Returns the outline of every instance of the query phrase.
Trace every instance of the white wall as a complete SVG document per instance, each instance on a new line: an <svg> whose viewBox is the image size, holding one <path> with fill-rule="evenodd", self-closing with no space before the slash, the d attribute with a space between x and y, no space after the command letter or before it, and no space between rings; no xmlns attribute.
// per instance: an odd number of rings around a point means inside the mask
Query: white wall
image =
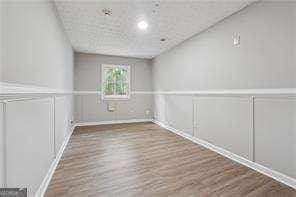
<svg viewBox="0 0 296 197"><path fill-rule="evenodd" d="M151 60L141 59L112 56L89 54L79 53L75 53L74 85L74 89L78 91L101 91L101 64L114 64L129 65L131 68L131 92L142 91L146 92L152 90ZM107 112L107 104L111 101L102 101L100 95L85 95L75 96L75 122L91 122L108 121L119 120L142 119L150 119L152 115L152 95L142 94L131 94L131 98L129 100L115 101L110 102L116 104L116 108L115 112Z"/></svg>
<svg viewBox="0 0 296 197"><path fill-rule="evenodd" d="M75 53L74 89L78 91L101 91L101 64L118 64L127 65L131 66L131 91L152 91L151 77L152 79L151 71L152 73L151 66L151 61L146 59L130 58L124 57L103 55L91 54L79 53Z"/></svg>
<svg viewBox="0 0 296 197"><path fill-rule="evenodd" d="M9 85L19 86L23 91L35 89L41 91L50 89L54 91L58 90L67 91L73 91L73 51L56 10L53 1L45 0L39 1L1 1L1 48L6 50L1 50L1 73L2 77L0 82L13 83ZM19 94L15 91L12 98L22 100L5 100L0 109L5 105L5 123L1 122L0 139L4 139L6 144L4 153L1 145L1 160L0 169L4 165L7 177L3 177L3 172L0 170L1 181L5 182L7 187L28 187L28 196L33 196L37 191L42 193L42 181L45 179L50 167L57 157L57 153L60 149L62 144L71 131L72 127L71 122L73 114L72 100L72 95L59 95L35 96L33 98ZM2 124L6 124L5 131L2 130ZM2 115L0 112L0 121L2 121ZM6 136L2 135L6 132Z"/></svg>
<svg viewBox="0 0 296 197"><path fill-rule="evenodd" d="M296 30L296 2L288 1L260 1L233 15L203 32L153 59L152 71L154 91L192 91L226 89L249 89L280 88L296 88L295 50ZM296 179L295 170L296 157L295 138L296 133L295 120L296 109L295 105L296 99L281 95L278 99L270 95L262 96L256 95L254 101L252 95L200 96L185 96L177 93L168 95L160 93L154 97L154 118L159 121L171 127L175 128L195 137L227 150L235 154ZM241 45L233 46L233 37L240 35Z"/></svg>
<svg viewBox="0 0 296 197"><path fill-rule="evenodd" d="M5 174L4 159L4 128L4 106L1 102L0 104L0 162L0 187L4 187L4 178Z"/></svg>

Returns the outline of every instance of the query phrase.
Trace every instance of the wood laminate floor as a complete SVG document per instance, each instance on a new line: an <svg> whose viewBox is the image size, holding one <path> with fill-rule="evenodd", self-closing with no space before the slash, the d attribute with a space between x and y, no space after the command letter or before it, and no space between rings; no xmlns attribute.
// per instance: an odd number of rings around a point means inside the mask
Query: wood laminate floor
<svg viewBox="0 0 296 197"><path fill-rule="evenodd" d="M67 196L71 197L104 196L136 197L149 196L155 197L170 196L187 197L228 196L239 197L243 196L254 197L296 197L296 191L270 178L207 149L172 133L152 123L136 123L128 124L76 127L63 156L56 170L46 193L45 197L58 197Z"/></svg>

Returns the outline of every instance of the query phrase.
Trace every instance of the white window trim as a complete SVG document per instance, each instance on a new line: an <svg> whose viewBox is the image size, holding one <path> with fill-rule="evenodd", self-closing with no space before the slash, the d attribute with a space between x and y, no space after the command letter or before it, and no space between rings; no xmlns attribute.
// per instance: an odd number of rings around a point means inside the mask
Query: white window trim
<svg viewBox="0 0 296 197"><path fill-rule="evenodd" d="M104 100L126 100L130 99L131 86L130 80L131 82L130 73L130 66L124 65L120 65L106 64L102 64L101 67L101 99ZM128 77L127 83L128 81L127 95L108 95L110 96L105 95L104 86L105 79L104 70L107 68L123 68L127 70L127 79Z"/></svg>

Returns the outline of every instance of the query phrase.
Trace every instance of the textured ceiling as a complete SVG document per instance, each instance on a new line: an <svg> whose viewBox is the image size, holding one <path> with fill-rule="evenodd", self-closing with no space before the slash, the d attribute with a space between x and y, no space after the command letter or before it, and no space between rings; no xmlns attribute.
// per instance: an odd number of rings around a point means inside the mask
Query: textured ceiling
<svg viewBox="0 0 296 197"><path fill-rule="evenodd" d="M205 0L162 0L158 1L122 0L89 1L77 0L56 0L55 2L60 15L70 40L75 51L81 52L144 58L152 58L169 49L212 25L226 17L241 9L255 0L217 0L213 1ZM150 26L145 30L138 30L137 23L142 20L146 20ZM106 15L101 11L104 9L109 9L113 11L111 16ZM167 40L161 43L160 38L164 38Z"/></svg>

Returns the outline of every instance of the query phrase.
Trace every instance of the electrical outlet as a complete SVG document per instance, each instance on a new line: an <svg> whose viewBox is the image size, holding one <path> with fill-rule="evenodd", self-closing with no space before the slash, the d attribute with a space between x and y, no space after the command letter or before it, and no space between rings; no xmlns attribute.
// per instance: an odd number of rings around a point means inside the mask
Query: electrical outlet
<svg viewBox="0 0 296 197"><path fill-rule="evenodd" d="M146 115L149 115L150 114L150 110L146 110Z"/></svg>
<svg viewBox="0 0 296 197"><path fill-rule="evenodd" d="M114 112L116 109L116 104L114 103L108 103L107 106L107 111L110 112Z"/></svg>

